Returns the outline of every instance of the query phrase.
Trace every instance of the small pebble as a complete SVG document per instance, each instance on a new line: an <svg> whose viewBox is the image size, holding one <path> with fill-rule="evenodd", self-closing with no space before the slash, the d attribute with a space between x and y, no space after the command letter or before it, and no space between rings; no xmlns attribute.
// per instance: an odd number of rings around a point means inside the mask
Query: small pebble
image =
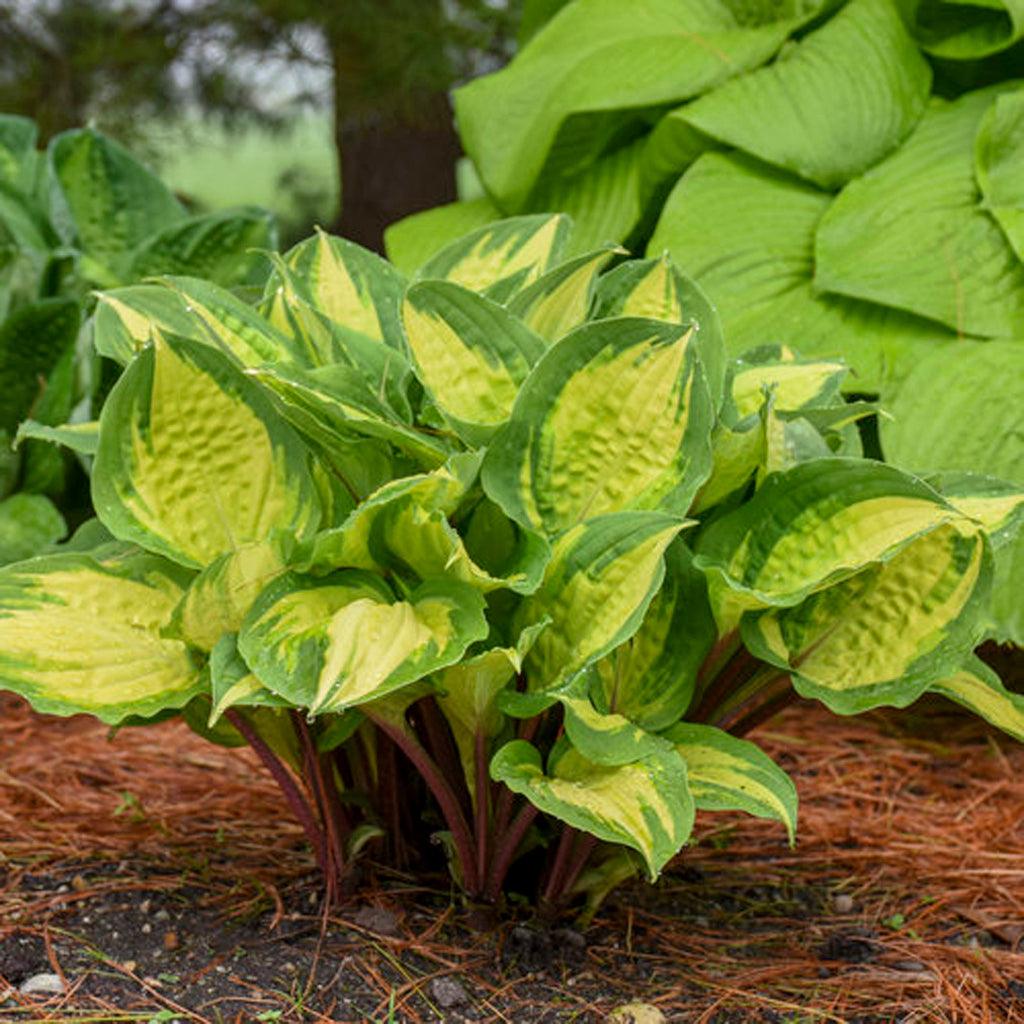
<svg viewBox="0 0 1024 1024"><path fill-rule="evenodd" d="M80 892L86 890L88 887L88 883L81 874L76 874L72 880L71 885L74 890Z"/></svg>
<svg viewBox="0 0 1024 1024"><path fill-rule="evenodd" d="M455 979L448 977L437 977L430 982L431 995L441 1008L448 1009L466 1004L469 998L463 986Z"/></svg>
<svg viewBox="0 0 1024 1024"><path fill-rule="evenodd" d="M852 895L841 893L833 896L833 905L836 913L841 914L847 914L852 912L854 908L854 901Z"/></svg>
<svg viewBox="0 0 1024 1024"><path fill-rule="evenodd" d="M898 961L892 964L893 969L900 971L914 973L920 973L929 970L922 962L914 960L904 960Z"/></svg>
<svg viewBox="0 0 1024 1024"><path fill-rule="evenodd" d="M373 932L387 936L396 936L400 935L397 916L388 910L372 906L362 906L352 917L353 922L359 926Z"/></svg>
<svg viewBox="0 0 1024 1024"><path fill-rule="evenodd" d="M152 931L152 926L148 922L141 925L141 932L144 934L150 934Z"/></svg>
<svg viewBox="0 0 1024 1024"><path fill-rule="evenodd" d="M164 933L163 944L165 950L170 951L176 950L180 944L177 933L173 930L170 930Z"/></svg>
<svg viewBox="0 0 1024 1024"><path fill-rule="evenodd" d="M620 1006L613 1010L607 1019L610 1024L665 1024L666 1018L658 1008L650 1004L638 1002L634 1002Z"/></svg>
<svg viewBox="0 0 1024 1024"><path fill-rule="evenodd" d="M154 918L159 921L165 921L170 919L170 913L165 909L161 909L155 913Z"/></svg>
<svg viewBox="0 0 1024 1024"><path fill-rule="evenodd" d="M51 973L39 973L32 976L23 981L19 988L20 993L26 995L40 994L53 995L61 994L64 990L63 983L58 975Z"/></svg>
<svg viewBox="0 0 1024 1024"><path fill-rule="evenodd" d="M139 909L142 914L149 914L151 907L151 899L147 898L142 901L139 905Z"/></svg>
<svg viewBox="0 0 1024 1024"><path fill-rule="evenodd" d="M137 963L133 960L127 960L120 963L123 969L129 972L134 972L137 967Z"/></svg>

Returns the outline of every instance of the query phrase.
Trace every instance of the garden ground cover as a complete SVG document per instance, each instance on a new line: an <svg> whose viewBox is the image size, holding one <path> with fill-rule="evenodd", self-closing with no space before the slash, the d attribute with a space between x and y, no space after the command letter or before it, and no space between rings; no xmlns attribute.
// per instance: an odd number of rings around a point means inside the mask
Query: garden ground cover
<svg viewBox="0 0 1024 1024"><path fill-rule="evenodd" d="M275 788L250 753L211 747L176 723L116 735L89 719L47 720L5 695L0 714L0 992L40 972L63 975L67 992L44 1003L16 994L0 1007L3 1021L431 1021L601 1021L613 1007L638 999L655 1004L670 1021L728 1024L743 1022L1024 1022L1024 821L1024 748L937 703L916 714L886 712L846 721L811 706L798 707L758 731L757 741L795 777L802 802L798 847L790 851L777 825L738 816L699 819L693 842L655 887L628 886L614 892L587 930L536 930L524 919L480 932L454 905L439 873L436 891L396 874L367 871L352 902L324 923L317 909L318 877Z"/></svg>

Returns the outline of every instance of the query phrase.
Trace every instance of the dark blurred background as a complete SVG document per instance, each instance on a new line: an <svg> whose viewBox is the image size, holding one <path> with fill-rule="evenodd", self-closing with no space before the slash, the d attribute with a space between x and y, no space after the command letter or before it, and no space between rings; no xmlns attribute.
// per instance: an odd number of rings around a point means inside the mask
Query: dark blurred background
<svg viewBox="0 0 1024 1024"><path fill-rule="evenodd" d="M39 123L41 144L63 130L91 122L134 150L198 211L249 202L277 212L284 244L304 237L317 222L379 251L383 227L409 213L456 198L459 148L447 94L455 84L509 60L524 0L0 0L0 111L27 115ZM464 172L459 194L468 198L477 186ZM528 7L561 6L556 1L526 2Z"/></svg>

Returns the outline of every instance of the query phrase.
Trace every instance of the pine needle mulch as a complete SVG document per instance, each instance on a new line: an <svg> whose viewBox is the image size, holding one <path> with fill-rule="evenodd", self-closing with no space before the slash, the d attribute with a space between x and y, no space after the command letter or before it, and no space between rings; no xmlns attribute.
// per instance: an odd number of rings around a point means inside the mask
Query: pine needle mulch
<svg viewBox="0 0 1024 1024"><path fill-rule="evenodd" d="M723 1024L754 1022L1013 1024L1024 1016L1024 749L942 704L917 712L838 719L811 705L793 709L760 730L755 738L796 778L801 800L799 842L791 851L779 826L734 815L699 816L695 842L655 886L629 885L611 896L581 940L572 930L532 931L522 921L474 934L446 891L433 892L382 872L370 874L349 908L336 914L321 945L310 860L273 784L247 752L215 749L176 723L115 734L85 719L58 720L36 716L13 698L0 698L0 945L26 935L43 941L49 969L64 973L60 951L83 930L82 912L97 901L137 893L185 897L197 908L195 920L245 922L269 944L300 933L313 945L283 947L316 963L285 964L300 981L289 988L230 975L245 992L209 1006L125 962L105 965L135 983L133 1001L85 994L69 971L66 993L41 1003L15 994L0 1010L1 1021L142 1020L251 1021L603 1020L613 1007L637 1000L654 1004L672 1021ZM466 998L448 1011L438 1004L437 978L456 978ZM327 999L324 969L329 968L334 995Z"/></svg>

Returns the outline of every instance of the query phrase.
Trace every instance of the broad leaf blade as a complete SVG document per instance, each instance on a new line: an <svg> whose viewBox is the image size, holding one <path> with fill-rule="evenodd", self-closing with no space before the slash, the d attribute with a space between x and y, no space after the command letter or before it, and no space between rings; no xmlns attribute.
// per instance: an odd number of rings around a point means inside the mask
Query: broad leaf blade
<svg viewBox="0 0 1024 1024"><path fill-rule="evenodd" d="M1024 260L1024 136L1024 89L998 96L982 120L975 141L975 164L976 176L986 207L999 224L1019 259ZM1020 11L1024 23L1024 5Z"/></svg>
<svg viewBox="0 0 1024 1024"><path fill-rule="evenodd" d="M1006 689L995 672L979 659L971 657L959 671L930 685L927 691L939 694L963 706L1016 739L1024 742L1024 697Z"/></svg>
<svg viewBox="0 0 1024 1024"><path fill-rule="evenodd" d="M19 493L0 501L0 565L34 557L64 537L67 532L67 526L63 517L54 504L44 495Z"/></svg>
<svg viewBox="0 0 1024 1024"><path fill-rule="evenodd" d="M410 276L447 245L478 229L501 218L501 212L486 196L448 204L412 214L386 228L384 234L384 243L388 259L403 272Z"/></svg>

